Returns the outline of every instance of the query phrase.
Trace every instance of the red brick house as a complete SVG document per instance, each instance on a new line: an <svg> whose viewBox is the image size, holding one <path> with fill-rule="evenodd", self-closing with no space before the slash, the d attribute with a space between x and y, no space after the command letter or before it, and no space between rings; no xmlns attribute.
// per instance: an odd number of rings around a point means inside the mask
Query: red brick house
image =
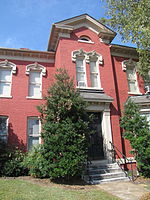
<svg viewBox="0 0 150 200"><path fill-rule="evenodd" d="M35 51L27 49L16 49L0 48L0 137L12 144L16 144L25 149L29 149L34 145L40 142L40 126L39 113L36 107L44 102L43 97L47 94L47 89L54 80L53 76L57 68L66 68L70 76L74 78L76 87L79 88L81 94L86 101L91 102L86 111L95 113L95 125L96 133L92 141L93 148L90 156L92 160L106 160L110 163L113 161L110 141L119 149L118 154L122 157L119 151L126 155L129 159L133 156L128 152L131 150L129 142L124 140L121 135L121 130L119 124L122 108L129 96L134 96L136 102L141 105L141 111L149 116L150 110L150 100L145 95L144 84L142 80L136 72L136 63L138 56L135 49L130 47L112 44L112 41L117 34L87 14L84 14L79 16L58 22L52 25L47 51Z"/></svg>

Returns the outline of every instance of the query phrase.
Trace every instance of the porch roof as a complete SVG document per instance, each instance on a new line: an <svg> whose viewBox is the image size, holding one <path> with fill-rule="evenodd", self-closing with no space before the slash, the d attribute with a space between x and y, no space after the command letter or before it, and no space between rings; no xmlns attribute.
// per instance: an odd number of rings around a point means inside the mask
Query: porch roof
<svg viewBox="0 0 150 200"><path fill-rule="evenodd" d="M150 95L142 95L138 96L132 96L128 98L130 99L136 103L140 105L150 105Z"/></svg>
<svg viewBox="0 0 150 200"><path fill-rule="evenodd" d="M113 102L113 98L104 93L102 90L94 89L79 89L80 94L84 99L85 100L89 102L98 102L109 103Z"/></svg>

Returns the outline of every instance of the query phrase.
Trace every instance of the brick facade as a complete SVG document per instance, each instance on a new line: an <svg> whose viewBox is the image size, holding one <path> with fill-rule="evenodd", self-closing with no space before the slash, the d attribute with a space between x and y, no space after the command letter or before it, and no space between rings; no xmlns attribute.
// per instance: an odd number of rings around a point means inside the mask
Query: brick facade
<svg viewBox="0 0 150 200"><path fill-rule="evenodd" d="M91 103L91 111L95 105L93 112L101 111L104 115L103 130L107 141L105 145L107 145L110 137L115 146L128 157L132 157L129 152L131 149L128 141L124 141L119 124L121 113L124 104L129 96L134 94L129 94L128 84L126 72L122 68L122 61L132 59L136 62L138 59L137 54L134 48L110 44L115 35L117 34L107 28L91 17L87 15L83 15L53 24L47 52L37 51L33 51L26 49L10 49L0 48L0 62L6 60L15 64L17 69L16 74L12 74L11 98L0 97L0 116L8 116L8 142L12 144L16 144L26 149L28 141L27 136L27 117L38 117L39 113L36 107L44 102L44 99L27 98L29 86L29 75L26 74L26 66L37 62L39 64L46 68L46 76L42 76L42 98L46 95L48 87L53 83L55 73L57 68L66 68L70 76L74 78L74 82L76 86L76 63L72 59L72 52L82 49L85 52L93 52L93 51L102 56L103 62L102 64L98 64L99 72L99 78L101 86L98 93L99 99L92 101L92 96L88 97ZM90 91L96 89L91 87L90 72L90 64L86 61L86 74L87 84L86 88L90 95ZM141 95L145 93L144 88L144 84L141 78L137 75L137 80L140 93L135 95ZM90 41L80 41L81 35L90 38ZM105 95L112 99L109 103L103 96ZM110 124L106 124L109 122L110 117Z"/></svg>

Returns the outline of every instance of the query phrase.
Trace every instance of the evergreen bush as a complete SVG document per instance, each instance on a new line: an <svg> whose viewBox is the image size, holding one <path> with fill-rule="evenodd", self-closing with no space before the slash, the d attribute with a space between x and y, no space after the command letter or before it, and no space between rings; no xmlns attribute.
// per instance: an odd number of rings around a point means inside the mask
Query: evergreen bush
<svg viewBox="0 0 150 200"><path fill-rule="evenodd" d="M124 132L123 134L125 138L129 140L133 149L132 153L134 154L137 162L139 171L145 176L150 177L150 128L147 120L145 116L143 116L140 114L140 110L137 104L136 104L131 100L130 100L125 104L124 109L123 117L121 119L121 126L124 130Z"/></svg>
<svg viewBox="0 0 150 200"><path fill-rule="evenodd" d="M86 161L87 157L88 144L88 140L90 132L88 125L88 115L86 111L87 104L86 103L75 88L73 82L69 77L68 72L64 69L59 69L55 76L56 82L50 87L48 91L48 95L46 98L46 104L38 107L39 111L41 112L42 128L42 134L41 134L43 142L42 156L47 162L47 163L44 169L48 174L49 177L53 179L61 178L65 179L69 179L74 176L80 175L82 171Z"/></svg>

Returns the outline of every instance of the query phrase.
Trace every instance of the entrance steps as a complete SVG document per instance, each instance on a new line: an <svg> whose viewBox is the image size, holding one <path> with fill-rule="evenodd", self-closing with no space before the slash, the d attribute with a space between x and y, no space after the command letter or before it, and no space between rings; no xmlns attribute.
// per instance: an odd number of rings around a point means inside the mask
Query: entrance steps
<svg viewBox="0 0 150 200"><path fill-rule="evenodd" d="M125 173L122 170L118 165L117 163L113 163L109 164L104 161L92 161L88 166L84 172L82 177L84 181L88 183L89 184L97 184L109 182L114 181L127 181L129 180Z"/></svg>

